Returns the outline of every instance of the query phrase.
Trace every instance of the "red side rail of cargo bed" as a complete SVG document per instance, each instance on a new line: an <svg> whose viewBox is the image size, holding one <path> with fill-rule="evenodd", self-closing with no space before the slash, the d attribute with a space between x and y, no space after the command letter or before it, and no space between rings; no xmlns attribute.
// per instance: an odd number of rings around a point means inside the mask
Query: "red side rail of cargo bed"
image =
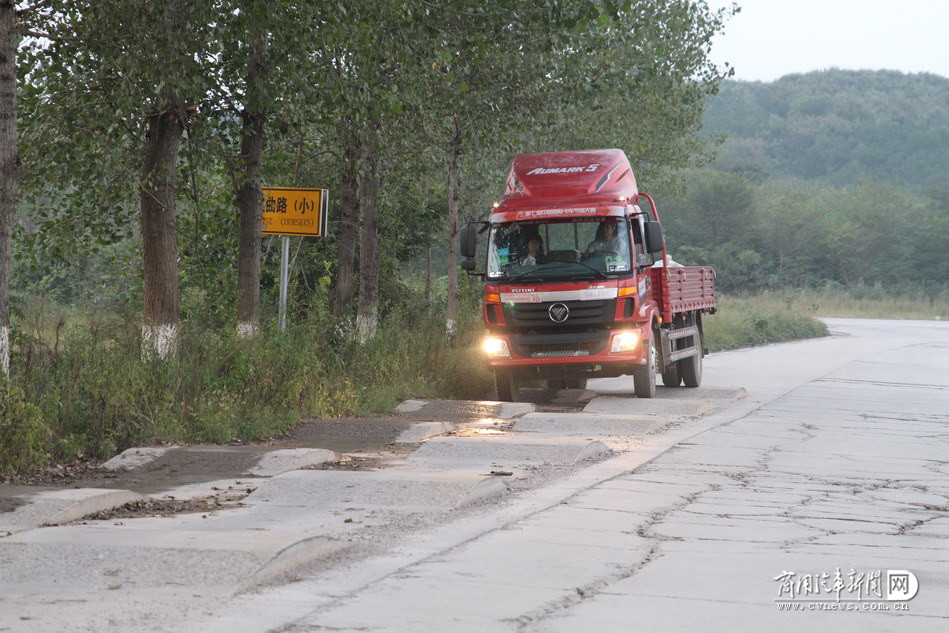
<svg viewBox="0 0 949 633"><path fill-rule="evenodd" d="M716 305L715 298L715 270L710 267L667 267L648 268L653 295L659 307L664 322L668 323L672 322L674 315L683 312L698 310L714 310Z"/></svg>

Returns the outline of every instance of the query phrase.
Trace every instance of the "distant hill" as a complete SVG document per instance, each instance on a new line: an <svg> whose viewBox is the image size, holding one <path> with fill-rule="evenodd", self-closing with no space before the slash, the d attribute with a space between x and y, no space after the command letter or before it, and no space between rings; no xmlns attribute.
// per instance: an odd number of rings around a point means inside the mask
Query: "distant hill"
<svg viewBox="0 0 949 633"><path fill-rule="evenodd" d="M906 74L894 71L855 71L833 70L785 76L771 83L734 81L725 81L719 94L709 101L704 116L704 133L725 133L728 137L712 166L726 170L738 170L765 178L797 177L834 184L849 184L865 178L887 184L927 188L945 186L949 164L949 78L931 74Z"/></svg>

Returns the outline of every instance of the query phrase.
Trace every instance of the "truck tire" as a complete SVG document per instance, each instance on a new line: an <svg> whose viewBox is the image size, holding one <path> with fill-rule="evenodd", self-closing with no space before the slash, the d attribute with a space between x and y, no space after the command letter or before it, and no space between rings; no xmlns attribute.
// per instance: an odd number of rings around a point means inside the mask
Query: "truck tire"
<svg viewBox="0 0 949 633"><path fill-rule="evenodd" d="M693 356L678 361L679 373L680 373L685 387L692 388L696 388L700 386L702 378L702 372L703 342L701 338L701 329L699 329L699 334L694 337L690 337L686 340L694 339L694 344L697 349L697 353Z"/></svg>
<svg viewBox="0 0 949 633"><path fill-rule="evenodd" d="M645 365L641 366L636 366L633 371L634 385L635 394L639 398L654 398L656 390L656 367L657 355L656 342L657 336L655 332L649 340L647 352L647 361Z"/></svg>
<svg viewBox="0 0 949 633"><path fill-rule="evenodd" d="M517 402L520 398L520 380L514 376L512 372L504 371L495 371L495 383L497 400L504 402Z"/></svg>
<svg viewBox="0 0 949 633"><path fill-rule="evenodd" d="M679 387L682 380L678 362L673 362L671 365L667 366L665 370L661 373L663 385L667 387Z"/></svg>

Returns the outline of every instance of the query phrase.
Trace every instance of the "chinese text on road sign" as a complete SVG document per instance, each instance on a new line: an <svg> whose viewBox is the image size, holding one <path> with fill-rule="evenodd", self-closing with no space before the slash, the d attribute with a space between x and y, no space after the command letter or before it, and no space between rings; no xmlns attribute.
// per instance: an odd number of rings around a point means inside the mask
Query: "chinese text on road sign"
<svg viewBox="0 0 949 633"><path fill-rule="evenodd" d="M267 235L286 235L324 237L326 233L328 204L328 189L278 188L263 188L262 234Z"/></svg>

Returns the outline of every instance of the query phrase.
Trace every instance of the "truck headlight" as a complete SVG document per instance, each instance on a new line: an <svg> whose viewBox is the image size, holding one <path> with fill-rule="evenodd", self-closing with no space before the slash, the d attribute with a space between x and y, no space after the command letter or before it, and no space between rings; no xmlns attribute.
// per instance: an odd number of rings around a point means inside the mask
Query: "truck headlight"
<svg viewBox="0 0 949 633"><path fill-rule="evenodd" d="M511 356L508 344L505 339L496 337L486 337L482 343L482 348L485 354L490 357L501 358L508 358Z"/></svg>
<svg viewBox="0 0 949 633"><path fill-rule="evenodd" d="M635 350L640 341L640 336L636 331L629 330L618 332L613 336L611 348L611 353L631 352Z"/></svg>

